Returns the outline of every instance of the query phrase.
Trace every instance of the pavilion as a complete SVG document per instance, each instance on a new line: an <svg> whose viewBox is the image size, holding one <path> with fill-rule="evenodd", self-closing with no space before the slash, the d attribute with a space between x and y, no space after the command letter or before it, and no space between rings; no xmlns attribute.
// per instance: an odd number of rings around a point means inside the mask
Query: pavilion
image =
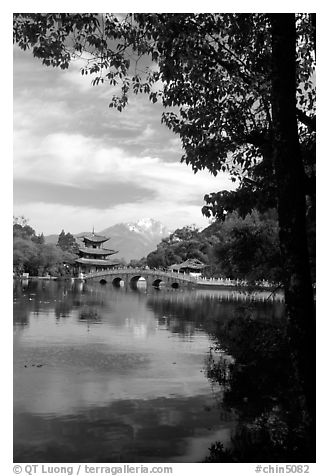
<svg viewBox="0 0 329 476"><path fill-rule="evenodd" d="M83 245L79 246L79 258L75 261L78 266L78 273L88 273L107 270L113 268L119 264L118 260L111 260L107 259L112 255L119 252L111 249L103 248L103 244L110 239L104 236L98 235L94 231L79 238L83 241Z"/></svg>
<svg viewBox="0 0 329 476"><path fill-rule="evenodd" d="M178 264L171 265L168 269L174 272L187 273L193 275L201 275L202 271L207 266L199 260L194 258L195 259L188 259L182 263Z"/></svg>

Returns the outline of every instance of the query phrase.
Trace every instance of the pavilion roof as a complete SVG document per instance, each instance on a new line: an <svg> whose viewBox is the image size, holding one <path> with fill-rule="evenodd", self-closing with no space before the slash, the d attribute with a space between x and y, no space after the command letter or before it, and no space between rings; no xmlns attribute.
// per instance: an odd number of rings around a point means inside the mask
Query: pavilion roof
<svg viewBox="0 0 329 476"><path fill-rule="evenodd" d="M202 269L207 266L199 260L197 259L189 259L183 262L183 263L171 265L169 268L172 269L178 269L176 270L183 269L193 269L197 270Z"/></svg>
<svg viewBox="0 0 329 476"><path fill-rule="evenodd" d="M76 263L83 264L87 265L112 266L119 264L119 261L111 260L92 259L84 258L79 258L75 260Z"/></svg>
<svg viewBox="0 0 329 476"><path fill-rule="evenodd" d="M81 247L80 248L79 246L79 251L84 254L97 255L97 256L112 255L116 253L118 253L119 252L114 250L102 248Z"/></svg>
<svg viewBox="0 0 329 476"><path fill-rule="evenodd" d="M93 233L89 233L79 237L81 240L88 241L95 243L102 243L109 240L109 238L101 235L98 235Z"/></svg>

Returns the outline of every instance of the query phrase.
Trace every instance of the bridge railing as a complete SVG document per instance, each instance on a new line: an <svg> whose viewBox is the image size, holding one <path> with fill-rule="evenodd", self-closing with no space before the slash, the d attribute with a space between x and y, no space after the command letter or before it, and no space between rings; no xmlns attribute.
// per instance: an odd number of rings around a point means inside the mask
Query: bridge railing
<svg viewBox="0 0 329 476"><path fill-rule="evenodd" d="M176 273L168 271L134 268L118 268L116 269L108 270L85 274L83 278L88 279L95 278L99 277L112 275L129 274L145 276L154 276L159 278L162 277L170 278L174 277L180 280L187 281L192 283L196 283L198 281L193 277L186 274Z"/></svg>

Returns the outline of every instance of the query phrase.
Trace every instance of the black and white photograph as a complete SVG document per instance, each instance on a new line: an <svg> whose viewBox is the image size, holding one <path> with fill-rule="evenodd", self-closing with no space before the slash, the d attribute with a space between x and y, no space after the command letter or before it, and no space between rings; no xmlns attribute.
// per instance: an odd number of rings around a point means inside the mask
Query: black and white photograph
<svg viewBox="0 0 329 476"><path fill-rule="evenodd" d="M13 437L13 471L17 474L114 474L143 473L181 474L177 463L207 464L197 468L215 475L248 462L249 470L238 474L311 473L316 461L316 337L315 312L316 289L316 13L308 12L238 13L129 13L75 12L37 13L13 13L13 214Z"/></svg>

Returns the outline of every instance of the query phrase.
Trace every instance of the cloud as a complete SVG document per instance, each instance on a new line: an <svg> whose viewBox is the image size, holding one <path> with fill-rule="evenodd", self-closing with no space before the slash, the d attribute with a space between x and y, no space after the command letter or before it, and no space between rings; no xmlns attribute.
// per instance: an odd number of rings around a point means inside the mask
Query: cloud
<svg viewBox="0 0 329 476"><path fill-rule="evenodd" d="M130 96L128 107L121 113L107 107L113 92L108 86L91 87L89 78L83 78L80 74L78 61L67 71L45 67L28 53L15 49L14 60L14 146L15 214L25 215L31 219L31 225L46 233L55 232L64 225L70 232L80 232L94 224L101 229L121 221L132 221L147 216L160 219L171 228L190 223L207 224L200 211L205 193L234 188L227 175L221 174L215 178L204 170L194 175L190 167L179 163L182 152L180 139L159 122L163 110L161 104L151 104L146 96Z"/></svg>
<svg viewBox="0 0 329 476"><path fill-rule="evenodd" d="M90 86L90 77L81 76L79 69L81 65L73 63L72 67L64 71L57 69L45 67L28 52L22 52L15 47L14 62L14 124L15 132L23 130L40 138L54 132L65 132L70 131L71 134L79 134L89 137L100 138L106 143L116 147L120 142L120 147L144 156L146 149L153 154L155 150L166 160L166 153L164 145L169 143L173 135L161 122L162 108L160 104L151 104L146 95L129 96L129 105L121 113L108 107L112 95L118 92L107 84L96 87ZM179 145L176 152L177 159L180 154ZM167 160L172 160L173 150L169 150L171 156Z"/></svg>
<svg viewBox="0 0 329 476"><path fill-rule="evenodd" d="M96 208L100 210L108 209L114 205L135 202L139 202L151 199L155 196L154 192L134 183L127 181L123 184L119 183L96 183L92 181L86 185L77 187L60 184L55 184L47 182L40 182L33 180L20 179L15 181L14 185L15 203L21 205L31 202L41 202L45 203L69 205L84 208Z"/></svg>
<svg viewBox="0 0 329 476"><path fill-rule="evenodd" d="M75 187L89 187L93 184L133 184L137 187L154 191L158 197L165 198L169 191L178 199L188 199L213 188L231 187L231 183L226 175L222 174L215 178L205 171L194 174L190 168L183 164L165 161L157 157L142 157L130 155L118 147L108 147L99 139L88 138L78 134L57 133L48 135L39 142L28 141L24 133L18 133L15 140L17 151L15 162L14 173L15 178Z"/></svg>

